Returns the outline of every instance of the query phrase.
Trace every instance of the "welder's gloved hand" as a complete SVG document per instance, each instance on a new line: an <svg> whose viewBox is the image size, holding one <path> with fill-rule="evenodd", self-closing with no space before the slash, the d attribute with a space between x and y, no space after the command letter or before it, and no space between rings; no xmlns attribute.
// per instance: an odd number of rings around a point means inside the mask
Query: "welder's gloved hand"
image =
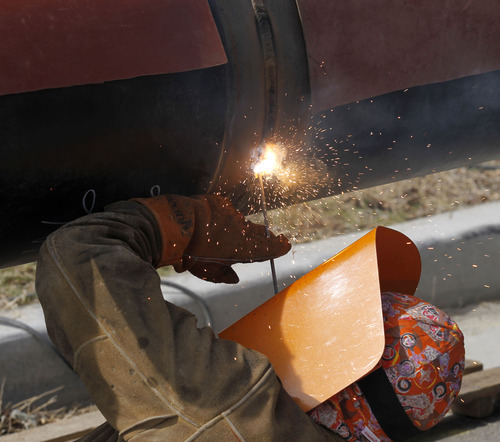
<svg viewBox="0 0 500 442"><path fill-rule="evenodd" d="M156 266L173 265L176 272L189 271L199 278L213 282L236 283L240 280L230 265L241 263L263 261L286 254L290 249L290 242L282 235L276 236L271 233L270 238L266 237L265 227L246 221L243 215L235 209L227 199L214 195L201 195L190 197L174 195L165 195L153 198L136 199L153 213L161 231L162 241L162 256Z"/></svg>

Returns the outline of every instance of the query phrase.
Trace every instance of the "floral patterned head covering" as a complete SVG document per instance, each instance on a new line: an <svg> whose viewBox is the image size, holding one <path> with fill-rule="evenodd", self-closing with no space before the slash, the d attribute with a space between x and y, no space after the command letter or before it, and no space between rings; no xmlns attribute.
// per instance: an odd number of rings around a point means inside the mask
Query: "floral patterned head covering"
<svg viewBox="0 0 500 442"><path fill-rule="evenodd" d="M446 314L434 306L415 297L391 292L382 294L382 303L384 319L385 349L380 363L406 414L417 429L424 431L438 423L446 414L460 390L465 356L463 336L456 323ZM348 441L368 440L373 442L391 440L382 429L359 385L354 383L308 413L318 423L330 429Z"/></svg>

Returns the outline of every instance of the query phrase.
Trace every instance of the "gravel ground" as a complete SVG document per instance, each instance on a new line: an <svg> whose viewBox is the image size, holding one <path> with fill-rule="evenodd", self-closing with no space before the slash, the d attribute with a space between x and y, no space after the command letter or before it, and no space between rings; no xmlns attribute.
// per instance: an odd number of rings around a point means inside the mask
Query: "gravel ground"
<svg viewBox="0 0 500 442"><path fill-rule="evenodd" d="M369 229L379 225L387 225L411 219L429 216L440 213L487 202L500 200L500 160L472 167L462 168L375 187L342 195L330 197L286 208L269 211L270 228L277 233L283 233L295 243L305 242L347 233L352 231ZM36 301L34 286L35 264L26 264L19 266L0 270L0 310L10 309ZM252 221L262 223L262 215L258 214L250 217ZM168 274L169 269L162 269L160 274Z"/></svg>

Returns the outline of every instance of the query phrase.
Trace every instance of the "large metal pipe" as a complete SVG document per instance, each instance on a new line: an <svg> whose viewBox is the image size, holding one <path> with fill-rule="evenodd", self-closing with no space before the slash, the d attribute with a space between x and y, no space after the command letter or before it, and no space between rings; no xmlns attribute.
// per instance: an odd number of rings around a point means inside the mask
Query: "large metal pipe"
<svg viewBox="0 0 500 442"><path fill-rule="evenodd" d="M119 1L107 9L99 1L63 2L66 9L32 0L21 0L0 18L0 36L9 39L16 51L0 52L0 64L13 66L1 77L0 116L0 205L0 268L33 260L44 237L60 225L82 215L99 210L112 201L167 192L185 194L220 192L228 195L241 209L249 211L256 194L251 168L256 148L264 141L279 141L287 150L286 164L299 172L294 186L269 196L274 204L290 203L499 157L498 142L500 131L500 71L470 75L500 68L500 57L495 60L438 78L440 83L420 86L432 82L432 72L414 79L400 75L394 87L408 86L408 91L397 91L375 82L360 95L351 93L352 103L321 95L312 48L325 36L338 30L329 30L323 19L317 28L311 27L311 5L328 10L334 2L296 2L289 0L212 0L209 6L198 1ZM110 18L115 30L96 35L103 26L95 25L104 17ZM31 23L23 29L18 24L29 7ZM168 35L163 35L162 19L170 26ZM196 20L186 19L187 6ZM91 45L77 46L89 36ZM330 85L339 75L333 71ZM83 65L78 54L85 54Z"/></svg>

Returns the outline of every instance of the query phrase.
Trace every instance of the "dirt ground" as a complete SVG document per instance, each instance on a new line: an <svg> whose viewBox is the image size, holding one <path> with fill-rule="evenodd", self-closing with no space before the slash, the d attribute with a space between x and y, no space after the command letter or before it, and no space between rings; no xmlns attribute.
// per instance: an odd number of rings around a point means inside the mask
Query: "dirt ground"
<svg viewBox="0 0 500 442"><path fill-rule="evenodd" d="M384 185L323 199L269 212L270 228L277 233L283 233L296 243L310 241L346 233L428 216L469 206L500 200L500 160L473 167L461 168L426 176ZM28 303L37 302L34 286L36 266L32 263L0 270L0 310L11 309ZM250 217L252 221L262 223L262 215L258 214ZM161 270L162 275L169 270Z"/></svg>

